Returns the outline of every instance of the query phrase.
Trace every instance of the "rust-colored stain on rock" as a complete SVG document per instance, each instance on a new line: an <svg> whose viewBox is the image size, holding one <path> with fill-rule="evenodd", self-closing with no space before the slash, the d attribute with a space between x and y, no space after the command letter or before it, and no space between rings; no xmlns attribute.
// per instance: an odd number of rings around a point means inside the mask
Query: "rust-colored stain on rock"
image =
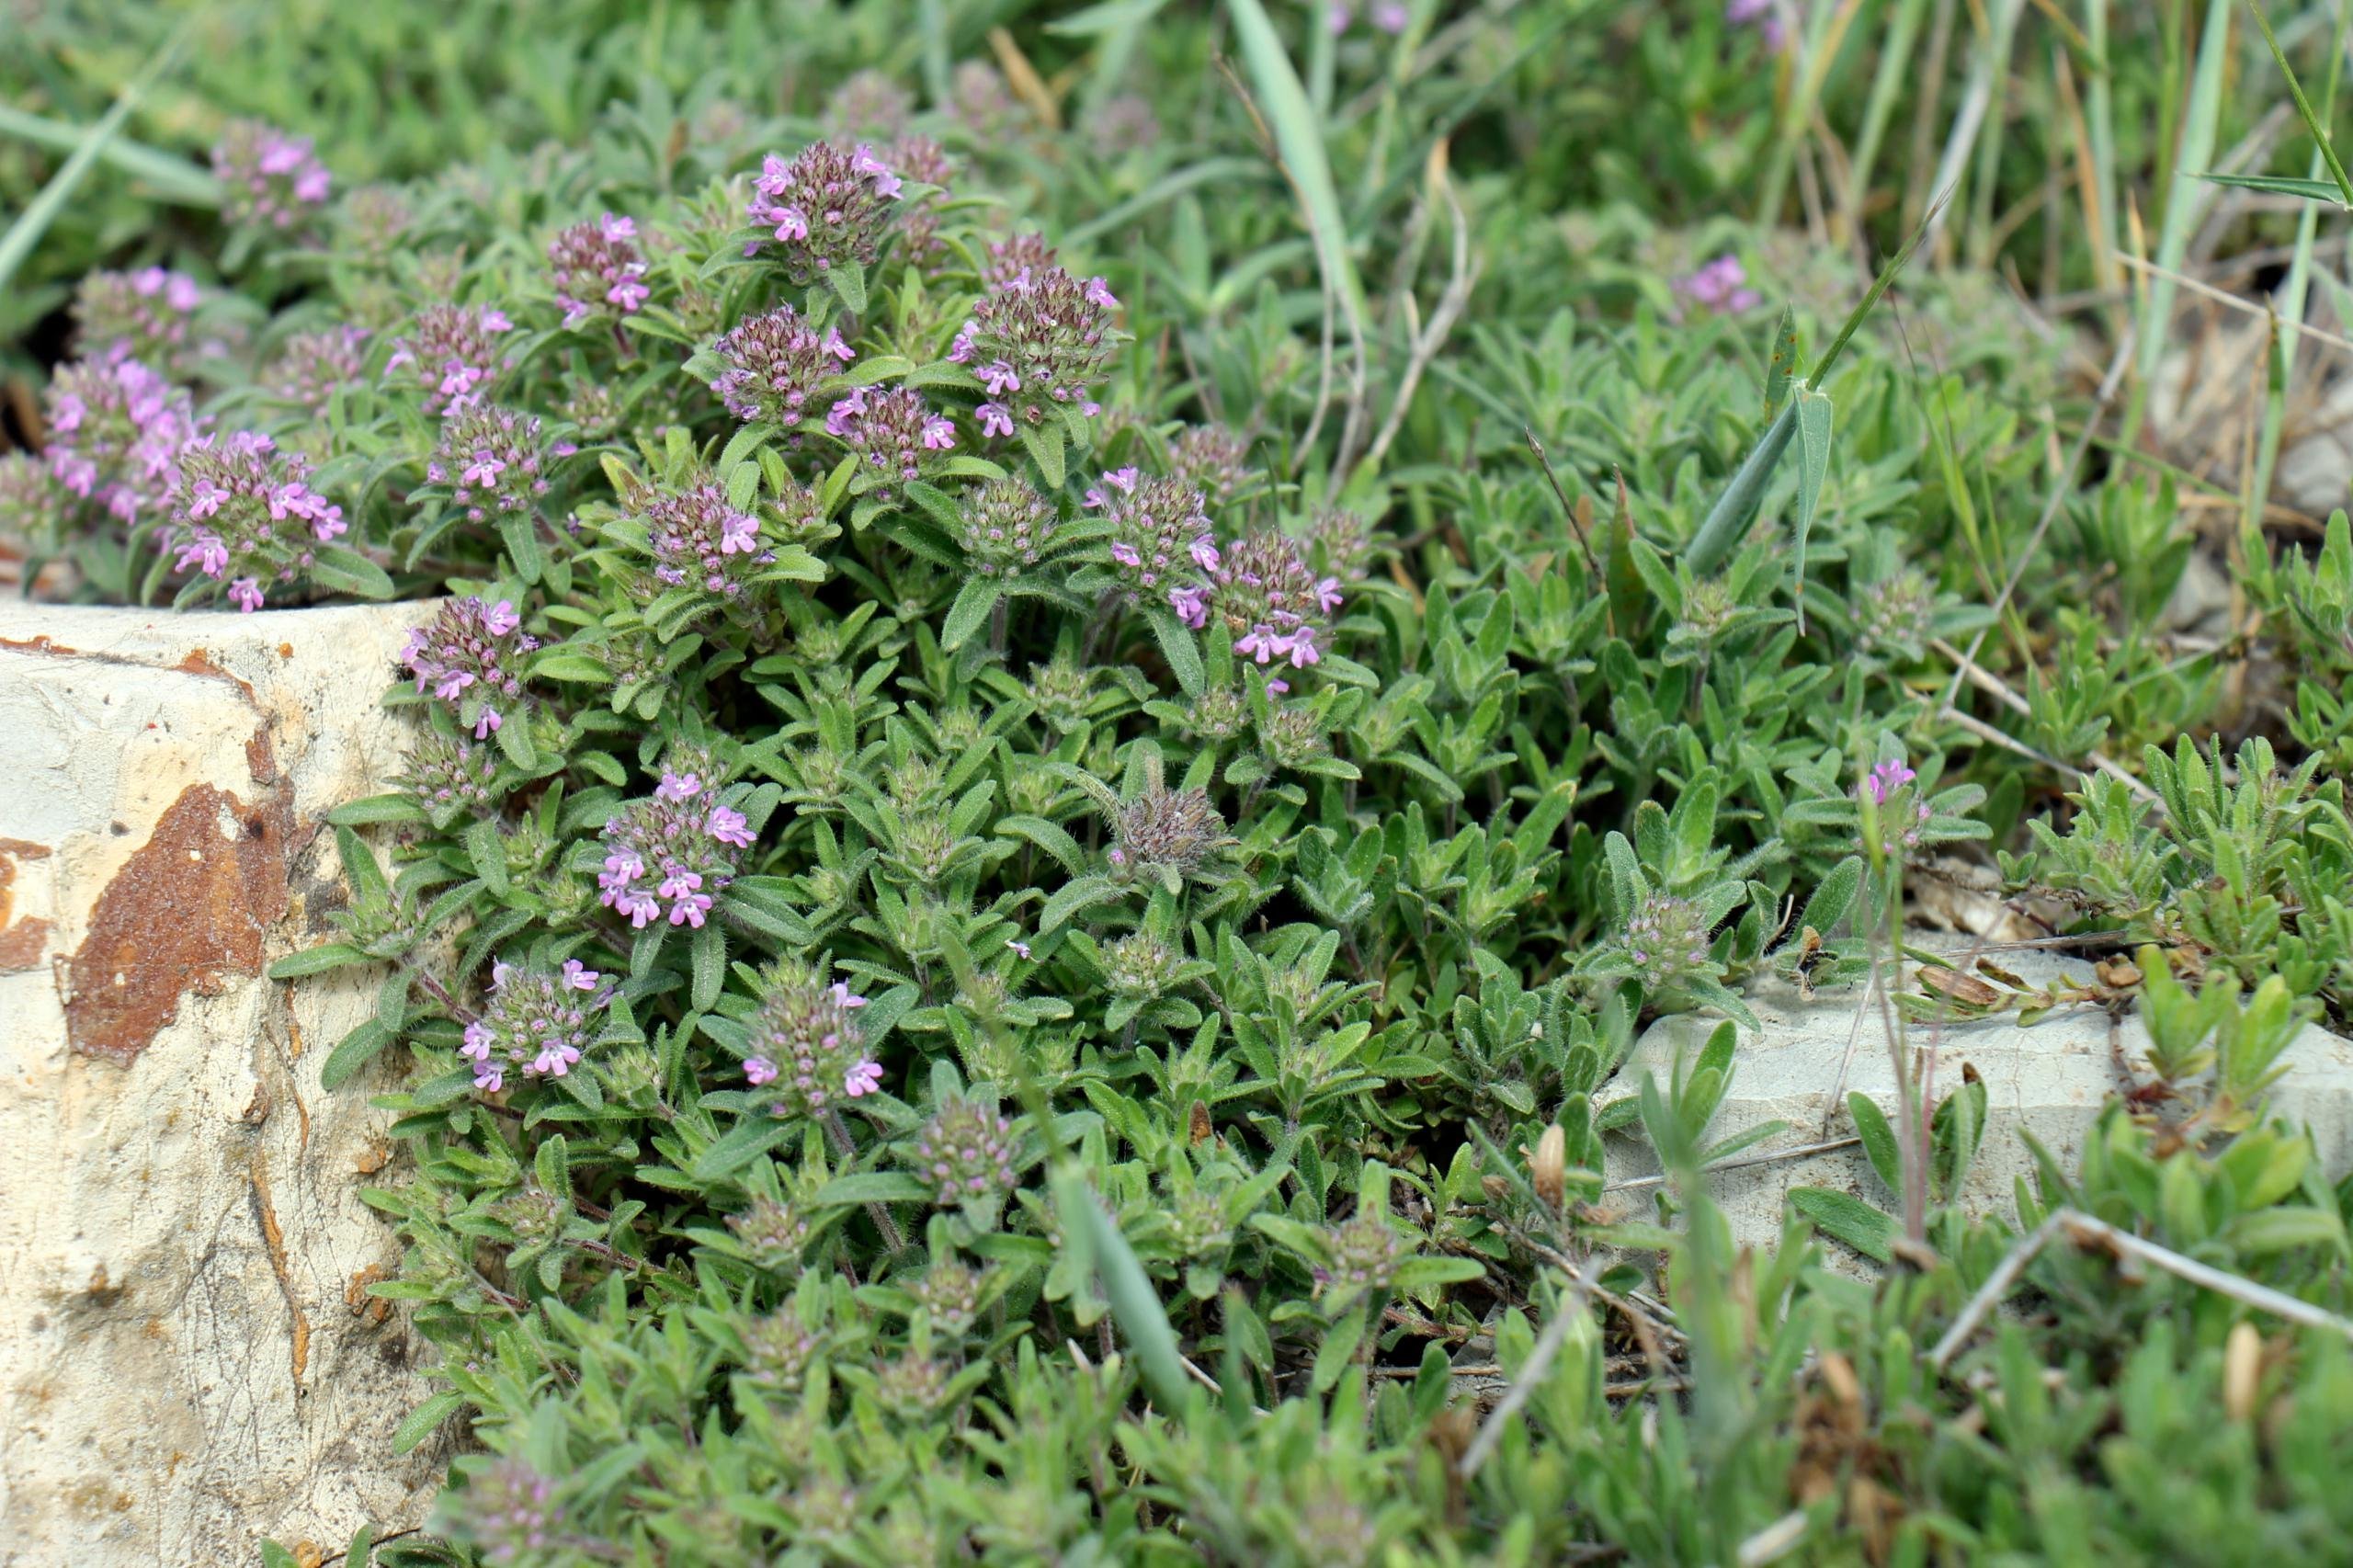
<svg viewBox="0 0 2353 1568"><path fill-rule="evenodd" d="M79 1052L128 1065L176 1015L179 999L191 989L210 993L233 974L256 975L262 969L264 935L287 911L286 863L290 805L283 789L256 804L247 804L208 784L189 785L158 822L150 839L114 877L98 898L87 935L71 961L66 1013L70 1043Z"/></svg>
<svg viewBox="0 0 2353 1568"><path fill-rule="evenodd" d="M51 853L50 847L16 839L0 838L0 974L33 969L40 966L51 926L47 920L29 916L12 922L15 876L22 860L46 858Z"/></svg>

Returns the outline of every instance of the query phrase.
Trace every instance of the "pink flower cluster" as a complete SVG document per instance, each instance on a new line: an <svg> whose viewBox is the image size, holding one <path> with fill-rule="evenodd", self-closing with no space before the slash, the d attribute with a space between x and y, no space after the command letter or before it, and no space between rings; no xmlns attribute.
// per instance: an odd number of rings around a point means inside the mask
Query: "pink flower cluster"
<svg viewBox="0 0 2353 1568"><path fill-rule="evenodd" d="M476 399L450 408L444 419L436 450L426 468L429 482L449 486L451 501L465 509L468 520L479 523L496 516L524 513L549 489L539 416L519 414Z"/></svg>
<svg viewBox="0 0 2353 1568"><path fill-rule="evenodd" d="M651 295L644 278L646 266L637 246L634 220L607 212L597 222L574 224L560 232L547 247L557 302L564 310L563 326L573 328L593 318L628 316L642 309Z"/></svg>
<svg viewBox="0 0 2353 1568"><path fill-rule="evenodd" d="M979 276L983 289L993 291L1025 276L1040 275L1058 265L1059 254L1037 231L1021 231L1006 238L988 243Z"/></svg>
<svg viewBox="0 0 2353 1568"><path fill-rule="evenodd" d="M225 212L233 223L282 231L290 230L327 199L332 183L328 169L315 155L311 139L292 135L258 121L244 120L232 124L212 152L213 171L223 186Z"/></svg>
<svg viewBox="0 0 2353 1568"><path fill-rule="evenodd" d="M124 356L182 375L189 369L197 347L190 340L195 316L203 301L202 290L192 278L156 266L132 272L97 271L87 275L78 287L74 308L77 352L84 359Z"/></svg>
<svg viewBox="0 0 2353 1568"><path fill-rule="evenodd" d="M1141 479L1136 469L1130 467L1102 474L1099 485L1086 492L1085 506L1102 514L1110 526L1109 553L1124 584L1131 588L1162 592L1171 577L1183 579L1175 585L1181 588L1191 581L1194 573L1212 570L1220 561L1199 491L1177 480L1164 478Z"/></svg>
<svg viewBox="0 0 2353 1568"><path fill-rule="evenodd" d="M1344 602L1336 577L1315 578L1297 540L1278 532L1261 529L1213 554L1207 565L1208 586L1172 589L1167 600L1187 625L1200 630L1214 610L1233 635L1234 650L1262 665L1287 661L1296 668L1321 662L1316 639L1328 633L1329 617Z"/></svg>
<svg viewBox="0 0 2353 1568"><path fill-rule="evenodd" d="M274 396L310 411L323 411L338 390L358 384L361 377L369 332L364 328L344 324L315 332L298 334L288 338L268 375L268 386Z"/></svg>
<svg viewBox="0 0 2353 1568"><path fill-rule="evenodd" d="M227 584L227 596L243 612L251 613L264 603L264 583L291 581L313 563L316 545L329 542L348 529L341 510L311 486L308 458L279 451L270 436L248 431L197 437L181 451L173 498L174 527L164 538L164 548L177 551L175 570L193 570Z"/></svg>
<svg viewBox="0 0 2353 1568"><path fill-rule="evenodd" d="M745 1076L754 1088L766 1091L773 1116L821 1115L831 1107L836 1096L856 1099L881 1088L881 1069L864 1051L854 1014L869 1004L842 982L827 983L806 976L772 983L750 1021Z"/></svg>
<svg viewBox="0 0 2353 1568"><path fill-rule="evenodd" d="M712 381L712 389L732 415L744 421L763 421L789 430L803 417L812 390L827 377L836 375L857 358L836 325L820 334L790 304L745 319L712 344L711 353L726 366Z"/></svg>
<svg viewBox="0 0 2353 1568"><path fill-rule="evenodd" d="M502 1091L507 1070L518 1070L526 1078L566 1076L596 1037L591 1017L608 1006L616 989L599 986L603 976L574 960L566 960L559 971L519 967L501 961L494 966L490 994L480 1017L465 1027L460 1053L472 1062L476 1089L489 1094Z"/></svg>
<svg viewBox="0 0 2353 1568"><path fill-rule="evenodd" d="M990 397L978 410L984 430L1010 432L1014 419L1038 426L1063 405L1090 415L1100 411L1088 393L1101 379L1110 358L1112 313L1120 304L1100 277L1080 282L1058 266L1040 269L1026 268L997 284L980 301L952 343L948 358L970 369Z"/></svg>
<svg viewBox="0 0 2353 1568"><path fill-rule="evenodd" d="M601 834L608 852L597 878L601 902L642 928L665 914L671 926L703 926L717 894L733 881L742 852L756 841L745 815L717 801L717 787L697 772L665 771L652 798L634 801L609 821Z"/></svg>
<svg viewBox="0 0 2353 1568"><path fill-rule="evenodd" d="M397 373L423 392L423 409L435 415L472 401L496 375L501 368L494 338L514 329L511 322L501 311L486 306L439 304L420 310L410 333L396 339L385 370Z"/></svg>
<svg viewBox="0 0 2353 1568"><path fill-rule="evenodd" d="M862 267L873 261L901 188L901 179L863 143L849 153L822 141L806 148L789 162L772 153L765 156L746 209L750 224L770 230L787 276L800 287L815 282L841 265ZM756 255L762 244L756 241L746 244L745 255Z"/></svg>
<svg viewBox="0 0 2353 1568"><path fill-rule="evenodd" d="M1760 292L1746 286L1745 269L1736 256L1726 254L1674 282L1675 293L1711 311L1728 313L1740 313L1755 308L1763 301Z"/></svg>
<svg viewBox="0 0 2353 1568"><path fill-rule="evenodd" d="M1734 26L1755 26L1767 51L1779 53L1787 42L1786 26L1774 0L1726 0L1725 20Z"/></svg>
<svg viewBox="0 0 2353 1568"><path fill-rule="evenodd" d="M1921 830L1933 815L1933 808L1924 794L1916 794L1907 808L1898 802L1904 790L1916 782L1916 772L1899 761L1878 763L1858 784L1858 797L1876 810L1867 813L1867 819L1876 816L1880 837L1879 853L1893 858L1919 845Z"/></svg>
<svg viewBox="0 0 2353 1568"><path fill-rule="evenodd" d="M488 603L476 596L448 601L431 623L415 629L401 656L415 676L415 688L458 707L460 722L471 725L474 738L481 740L502 726L506 713L515 711L523 699L523 681L511 662L539 646L536 639L519 631L520 619L510 600Z"/></svg>
<svg viewBox="0 0 2353 1568"><path fill-rule="evenodd" d="M825 428L864 456L868 463L883 478L911 481L919 477L935 454L954 449L958 442L953 422L935 411L914 389L900 387L885 391L860 387L834 403L829 412Z"/></svg>
<svg viewBox="0 0 2353 1568"><path fill-rule="evenodd" d="M691 585L731 599L742 596L755 569L774 562L774 553L761 545L757 518L733 507L720 484L706 482L682 492L661 492L647 506L643 519L655 563L655 576L670 586Z"/></svg>
<svg viewBox="0 0 2353 1568"><path fill-rule="evenodd" d="M46 403L50 438L47 453L52 475L65 491L99 505L126 524L166 502L176 477L179 453L200 429L189 396L141 360L117 354L102 360L76 362L59 370L48 389Z"/></svg>
<svg viewBox="0 0 2353 1568"><path fill-rule="evenodd" d="M1867 774L1859 786L1859 794L1875 804L1884 804L1893 793L1916 779L1916 772L1902 763L1891 761L1878 764Z"/></svg>

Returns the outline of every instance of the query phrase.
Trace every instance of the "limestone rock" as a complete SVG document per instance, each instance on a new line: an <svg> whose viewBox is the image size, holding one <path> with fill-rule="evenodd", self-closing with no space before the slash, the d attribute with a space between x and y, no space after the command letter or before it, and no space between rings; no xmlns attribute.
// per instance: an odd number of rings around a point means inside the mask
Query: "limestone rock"
<svg viewBox="0 0 2353 1568"><path fill-rule="evenodd" d="M2147 1033L2137 1013L2114 1022L2101 1008L2078 1006L2021 1028L2013 1016L1909 1030L1914 1049L1934 1045L1933 1093L1939 1100L1959 1080L1964 1062L1979 1073L1988 1090L1987 1126L1961 1202L1972 1212L2014 1220L2014 1178L2033 1173L2020 1130L2032 1133L2067 1172L2078 1165L2085 1136L2108 1098L2129 1083L2120 1062L2145 1068ZM1730 1087L1706 1134L1711 1143L1768 1121L1786 1121L1789 1129L1737 1157L1853 1136L1838 1076L1851 1038L1855 1047L1845 1084L1893 1115L1896 1076L1877 1006L1855 1028L1860 987L1802 997L1789 985L1768 981L1746 997L1763 1029L1740 1031ZM1769 1246L1780 1234L1784 1195L1794 1186L1813 1186L1853 1193L1893 1212L1897 1207L1858 1146L1830 1153L1716 1172L1710 1187L1741 1244ZM2274 1113L2309 1127L2331 1178L2353 1166L2353 1042L2316 1027L2308 1027L2284 1055L2290 1070L2271 1091ZM1679 1058L1693 1058L1721 1020L1713 1015L1679 1015L1661 1019L1643 1035L1597 1103L1637 1092L1646 1072L1668 1084ZM1608 1183L1635 1183L1610 1195L1619 1201L1643 1199L1659 1167L1645 1140L1612 1135L1606 1146ZM2088 980L2090 964L2046 951L1995 953L2001 966L2037 989L2056 979Z"/></svg>
<svg viewBox="0 0 2353 1568"><path fill-rule="evenodd" d="M428 1392L415 1369L422 1349L402 1315L363 1291L398 1264L398 1237L357 1195L389 1159L388 1115L368 1106L369 1074L331 1096L317 1082L330 1047L371 1010L379 970L357 969L290 986L262 978L269 960L320 939L343 891L324 811L381 788L401 766L409 727L380 706L407 631L432 610L417 604L233 616L0 604L0 1563L144 1568L162 1562L256 1561L257 1537L336 1548L365 1519L391 1528L420 1521L447 1457L433 1449L395 1459L389 1437Z"/></svg>

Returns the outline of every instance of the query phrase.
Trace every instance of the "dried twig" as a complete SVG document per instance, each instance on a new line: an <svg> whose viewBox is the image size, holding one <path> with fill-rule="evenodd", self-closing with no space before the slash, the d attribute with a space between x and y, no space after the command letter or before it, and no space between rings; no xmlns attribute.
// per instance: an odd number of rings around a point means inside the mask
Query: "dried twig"
<svg viewBox="0 0 2353 1568"><path fill-rule="evenodd" d="M1802 1159L1858 1146L1861 1141L1859 1137L1844 1137L1739 1157L1702 1167L1700 1175L1710 1175ZM1603 1192L1615 1192L1660 1186L1669 1178L1664 1175L1622 1180L1606 1185Z"/></svg>
<svg viewBox="0 0 2353 1568"><path fill-rule="evenodd" d="M1941 1371L2006 1294L2036 1256L2062 1233L2079 1246L2101 1245L2172 1273L2177 1277L2292 1323L2331 1330L2353 1340L2353 1322L2301 1300L2195 1260L2073 1209L2053 1210L2040 1226L2020 1241L1973 1296L1927 1358L1931 1369Z"/></svg>

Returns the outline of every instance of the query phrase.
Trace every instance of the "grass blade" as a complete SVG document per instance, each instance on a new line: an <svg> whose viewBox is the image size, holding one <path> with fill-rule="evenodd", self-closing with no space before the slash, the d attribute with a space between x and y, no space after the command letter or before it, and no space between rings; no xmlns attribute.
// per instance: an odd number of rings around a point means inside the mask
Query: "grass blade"
<svg viewBox="0 0 2353 1568"><path fill-rule="evenodd" d="M2334 149L2326 126L2312 107L2276 38L2259 0L2248 0L2249 7L2285 80L2292 100L2314 141L2319 156L2334 182L2344 205L2353 208L2353 185ZM2333 53L2331 71L2333 79L2336 66Z"/></svg>
<svg viewBox="0 0 2353 1568"><path fill-rule="evenodd" d="M1364 293L1351 258L1322 131L1296 72L1259 0L1228 0L1244 62L1318 244L1318 250L1331 283L1354 318L1360 321L1364 313Z"/></svg>
<svg viewBox="0 0 2353 1568"><path fill-rule="evenodd" d="M211 174L192 162L119 136L102 146L99 159L146 185L155 197L181 206L204 209L218 208L222 199L221 186ZM51 150L70 153L81 145L86 129L0 104L0 135L11 136Z"/></svg>
<svg viewBox="0 0 2353 1568"><path fill-rule="evenodd" d="M77 145L26 209L0 237L0 290L7 290L17 273L151 85L176 63L199 12L184 20L132 80L127 84L108 112L84 132Z"/></svg>
<svg viewBox="0 0 2353 1568"><path fill-rule="evenodd" d="M2179 273L2195 225L2206 209L2194 186L2178 177L2183 169L2202 169L2212 162L2223 92L2223 76L2229 55L2230 0L2210 0L2192 76L2188 108L2181 128L2178 153L2170 165L2176 175L2163 188L2164 208L2156 263L2165 273ZM2122 439L2127 446L2136 443L2149 392L2165 349L2177 288L2169 278L2158 274L2141 299L2141 316L2137 324L2138 376L2124 423Z"/></svg>

